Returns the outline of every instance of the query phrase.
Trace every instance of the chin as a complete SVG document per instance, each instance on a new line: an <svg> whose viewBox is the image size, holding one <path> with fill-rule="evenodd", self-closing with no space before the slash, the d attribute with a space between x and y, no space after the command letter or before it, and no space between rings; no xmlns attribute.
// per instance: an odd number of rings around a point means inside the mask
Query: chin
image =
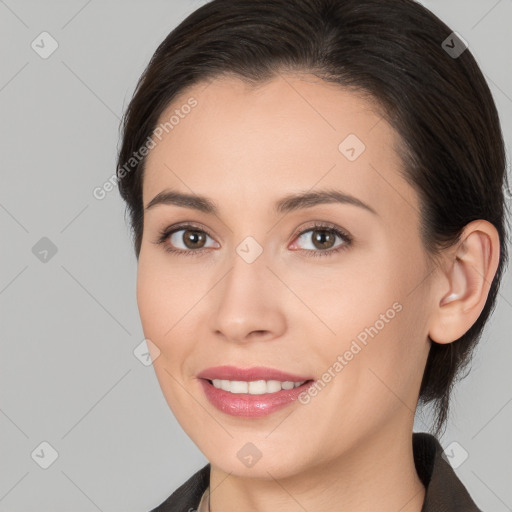
<svg viewBox="0 0 512 512"><path fill-rule="evenodd" d="M230 440L223 444L216 442L210 437L206 445L196 439L192 439L196 444L211 464L224 472L233 476L269 480L289 477L301 470L301 463L304 463L304 457L299 457L300 453L292 447L296 444L290 441L290 448L283 454L283 443L278 440L272 441L263 437L269 434L265 431L260 442L256 436L245 435Z"/></svg>

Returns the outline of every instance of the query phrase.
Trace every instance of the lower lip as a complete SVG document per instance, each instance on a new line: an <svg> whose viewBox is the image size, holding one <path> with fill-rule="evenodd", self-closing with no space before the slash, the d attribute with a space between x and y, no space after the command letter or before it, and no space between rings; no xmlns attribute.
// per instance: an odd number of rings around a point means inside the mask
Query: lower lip
<svg viewBox="0 0 512 512"><path fill-rule="evenodd" d="M283 390L276 392L256 395L252 395L245 393L233 393L214 387L207 379L199 379L206 397L214 407L227 414L240 417L261 417L266 416L295 402L300 394L308 389L313 383L313 381L308 381L298 387L288 390Z"/></svg>

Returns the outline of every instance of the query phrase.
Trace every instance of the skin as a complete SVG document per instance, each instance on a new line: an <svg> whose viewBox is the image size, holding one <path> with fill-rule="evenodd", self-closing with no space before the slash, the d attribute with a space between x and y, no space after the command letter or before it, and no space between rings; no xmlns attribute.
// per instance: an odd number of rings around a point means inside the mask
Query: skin
<svg viewBox="0 0 512 512"><path fill-rule="evenodd" d="M144 206L164 188L208 196L220 208L217 216L174 205L158 205L145 211L143 237L138 265L137 300L144 333L149 340L155 371L166 401L182 427L211 463L210 508L214 512L322 510L420 512L426 491L415 470L411 438L421 379L430 347L429 336L439 343L451 343L470 328L483 308L498 263L499 240L495 227L483 220L468 224L459 244L446 251L435 265L429 261L419 235L419 204L417 194L399 174L401 163L395 148L399 138L368 100L308 74L285 74L254 89L233 77L193 85L171 103L160 119L165 120L192 95L199 103L149 152L143 185ZM230 364L241 367L266 366L320 379L365 328L373 325L397 302L401 308L307 405L296 403L261 419L237 418L216 410L206 399L196 375L207 367ZM377 215L351 204L324 204L285 214L272 212L273 203L287 194L326 188L341 190L372 206ZM208 233L203 255L170 254L155 242L161 230L181 222L193 222ZM306 255L346 243L336 236L330 246L314 245L312 222L331 222L354 237L343 251L317 258ZM349 161L337 147L350 134L355 134L367 147L355 161ZM250 235L264 249L250 265L235 250ZM236 453L248 442L256 446L262 456L251 468L243 464ZM184 251L196 248L181 230L166 242Z"/></svg>

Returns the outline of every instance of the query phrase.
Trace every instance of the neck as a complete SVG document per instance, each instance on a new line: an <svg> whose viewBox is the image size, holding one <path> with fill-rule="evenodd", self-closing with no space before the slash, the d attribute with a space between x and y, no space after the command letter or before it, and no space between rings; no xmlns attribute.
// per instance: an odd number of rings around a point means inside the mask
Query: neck
<svg viewBox="0 0 512 512"><path fill-rule="evenodd" d="M282 512L296 512L300 509L309 510L356 512L421 512L425 496L425 489L416 471L412 447L412 424L397 432L396 425L360 439L339 456L300 472L278 479L271 477L272 471L268 471L269 479L258 479L235 476L211 465L210 480L210 512L272 512L278 509Z"/></svg>

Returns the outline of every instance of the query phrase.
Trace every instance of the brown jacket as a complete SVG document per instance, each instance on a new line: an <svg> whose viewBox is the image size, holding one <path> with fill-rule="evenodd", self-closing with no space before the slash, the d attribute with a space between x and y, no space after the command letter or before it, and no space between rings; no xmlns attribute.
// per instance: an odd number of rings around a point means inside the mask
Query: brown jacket
<svg viewBox="0 0 512 512"><path fill-rule="evenodd" d="M421 512L483 512L476 505L448 462L442 457L443 449L439 442L433 435L423 432L413 432L413 452L417 472L426 489L425 498ZM210 465L207 464L192 476L162 503L150 512L192 512L197 510L201 498L209 483Z"/></svg>

